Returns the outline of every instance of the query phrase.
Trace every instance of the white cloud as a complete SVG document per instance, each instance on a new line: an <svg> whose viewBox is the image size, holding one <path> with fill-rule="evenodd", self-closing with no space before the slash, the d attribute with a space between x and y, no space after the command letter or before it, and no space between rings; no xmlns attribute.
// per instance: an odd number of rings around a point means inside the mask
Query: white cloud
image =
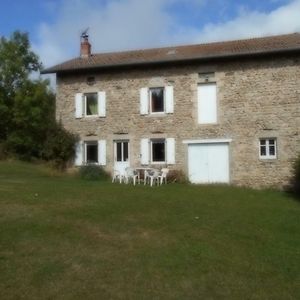
<svg viewBox="0 0 300 300"><path fill-rule="evenodd" d="M295 0L274 10L269 13L264 13L255 11L241 10L238 17L225 23L211 24L206 25L197 35L194 40L194 42L205 41L213 41L233 39L241 38L256 37L271 35L299 32L300 30L300 20L299 16L300 8L300 0Z"/></svg>
<svg viewBox="0 0 300 300"><path fill-rule="evenodd" d="M171 44L193 43L278 34L300 31L300 20L299 16L300 6L300 0L295 0L282 3L280 7L268 13L242 9L237 17L229 21L222 23L208 24L202 28L198 28L179 24L176 18L166 7L176 3L189 3L198 8L204 5L210 5L208 0L112 0L105 2L100 2L96 0L64 0L58 10L55 24L40 24L38 31L38 42L32 47L40 56L43 63L47 67L65 60L79 55L79 38L81 30L90 27L90 38L93 52L112 51L120 51L126 49L141 48L163 46ZM53 9L52 1L49 0L49 9Z"/></svg>

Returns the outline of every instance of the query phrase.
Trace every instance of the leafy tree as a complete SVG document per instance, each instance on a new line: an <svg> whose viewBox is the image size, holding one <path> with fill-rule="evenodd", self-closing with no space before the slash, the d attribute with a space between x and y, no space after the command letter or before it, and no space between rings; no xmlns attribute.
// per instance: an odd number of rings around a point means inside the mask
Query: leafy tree
<svg viewBox="0 0 300 300"><path fill-rule="evenodd" d="M20 88L16 92L14 99L14 105L11 112L12 122L13 126L10 131L6 142L8 150L23 159L29 159L32 157L40 158L40 154L43 148L46 137L46 133L49 127L53 127L55 122L54 110L55 104L55 97L53 93L49 92L47 88L49 82L45 81L36 81L36 82L25 80Z"/></svg>
<svg viewBox="0 0 300 300"><path fill-rule="evenodd" d="M0 142L0 150L4 149L8 152L22 159L42 158L48 160L53 160L56 166L62 167L66 166L66 162L74 156L74 144L76 140L75 136L63 129L61 125L56 123L55 116L55 96L50 90L48 81L39 79L34 81L30 79L33 72L39 72L42 66L37 55L30 48L30 44L28 34L15 31L9 39L2 37L0 40Z"/></svg>
<svg viewBox="0 0 300 300"><path fill-rule="evenodd" d="M41 64L38 59L38 56L30 50L30 46L28 34L17 31L11 35L10 40L3 37L0 40L0 129L1 127L0 136L0 141L6 139L13 125L12 120L12 114L16 92L28 79L30 74L34 71L39 71L41 67Z"/></svg>

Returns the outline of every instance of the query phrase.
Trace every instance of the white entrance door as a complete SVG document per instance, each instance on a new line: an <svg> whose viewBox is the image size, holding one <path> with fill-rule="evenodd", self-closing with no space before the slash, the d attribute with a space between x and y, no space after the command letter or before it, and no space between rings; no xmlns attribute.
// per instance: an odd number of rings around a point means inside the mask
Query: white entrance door
<svg viewBox="0 0 300 300"><path fill-rule="evenodd" d="M189 179L192 183L229 183L229 143L209 143L207 144L188 144L188 157Z"/></svg>
<svg viewBox="0 0 300 300"><path fill-rule="evenodd" d="M121 176L125 174L125 169L130 166L129 161L129 142L128 140L124 140L122 141L115 141L114 144L114 169L120 172Z"/></svg>

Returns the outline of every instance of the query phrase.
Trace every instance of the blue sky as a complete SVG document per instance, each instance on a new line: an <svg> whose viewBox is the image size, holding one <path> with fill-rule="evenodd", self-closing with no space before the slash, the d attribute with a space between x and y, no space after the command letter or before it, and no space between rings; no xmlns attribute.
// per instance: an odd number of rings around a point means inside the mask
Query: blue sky
<svg viewBox="0 0 300 300"><path fill-rule="evenodd" d="M79 51L79 39L80 31L86 27L90 27L90 38L94 52L113 51L119 51L129 49L155 47L170 45L205 42L279 34L300 31L300 0L235 0L125 0L16 0L12 1L0 0L0 36L9 36L14 30L18 30L29 32L33 48L39 55L44 65L49 66L78 55Z"/></svg>

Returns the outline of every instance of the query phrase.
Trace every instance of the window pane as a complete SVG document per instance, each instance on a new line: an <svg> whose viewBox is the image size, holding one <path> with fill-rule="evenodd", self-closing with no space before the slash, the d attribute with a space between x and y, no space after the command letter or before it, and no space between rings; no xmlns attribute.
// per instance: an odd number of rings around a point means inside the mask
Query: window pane
<svg viewBox="0 0 300 300"><path fill-rule="evenodd" d="M261 146L260 149L260 155L262 156L266 156L266 146Z"/></svg>
<svg viewBox="0 0 300 300"><path fill-rule="evenodd" d="M275 140L274 139L270 139L269 141L269 145L275 145Z"/></svg>
<svg viewBox="0 0 300 300"><path fill-rule="evenodd" d="M123 145L123 151L124 159L123 157L124 161L128 161L128 142L124 142Z"/></svg>
<svg viewBox="0 0 300 300"><path fill-rule="evenodd" d="M87 154L86 152L86 157L87 163L98 163L98 145L96 144L87 144L86 148Z"/></svg>
<svg viewBox="0 0 300 300"><path fill-rule="evenodd" d="M260 140L260 144L262 145L266 145L266 140Z"/></svg>
<svg viewBox="0 0 300 300"><path fill-rule="evenodd" d="M270 146L269 149L269 155L271 156L275 156L275 146Z"/></svg>
<svg viewBox="0 0 300 300"><path fill-rule="evenodd" d="M117 157L117 161L122 161L122 143L119 142L117 143L116 144Z"/></svg>
<svg viewBox="0 0 300 300"><path fill-rule="evenodd" d="M165 142L163 141L153 141L152 144L152 161L155 162L164 162L165 160Z"/></svg>
<svg viewBox="0 0 300 300"><path fill-rule="evenodd" d="M151 101L151 111L154 112L164 112L164 89L162 88L156 88L154 89L150 89Z"/></svg>
<svg viewBox="0 0 300 300"><path fill-rule="evenodd" d="M87 94L86 97L86 115L96 115L98 112L98 103L97 94L95 93L91 94Z"/></svg>

